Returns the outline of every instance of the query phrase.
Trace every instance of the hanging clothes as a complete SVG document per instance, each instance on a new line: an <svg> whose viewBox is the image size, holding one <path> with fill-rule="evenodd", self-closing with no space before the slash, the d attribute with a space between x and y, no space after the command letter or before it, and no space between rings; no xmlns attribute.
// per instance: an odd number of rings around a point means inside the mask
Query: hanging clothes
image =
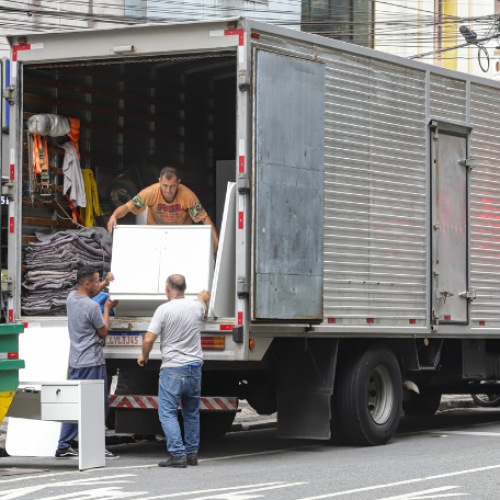
<svg viewBox="0 0 500 500"><path fill-rule="evenodd" d="M69 191L70 200L76 205L84 208L87 204L86 189L78 156L75 148L72 143L68 141L60 146L65 150L65 155L62 168L64 175L63 195Z"/></svg>
<svg viewBox="0 0 500 500"><path fill-rule="evenodd" d="M80 214L86 227L95 226L95 216L103 216L104 214L100 206L99 201L97 185L93 173L91 169L82 169L83 178L84 182L87 201L86 207L80 209Z"/></svg>
<svg viewBox="0 0 500 500"><path fill-rule="evenodd" d="M80 159L80 155L78 143L80 135L80 120L76 118L68 118L70 126L70 132L67 134L71 140L72 143L76 150L78 157L78 159Z"/></svg>

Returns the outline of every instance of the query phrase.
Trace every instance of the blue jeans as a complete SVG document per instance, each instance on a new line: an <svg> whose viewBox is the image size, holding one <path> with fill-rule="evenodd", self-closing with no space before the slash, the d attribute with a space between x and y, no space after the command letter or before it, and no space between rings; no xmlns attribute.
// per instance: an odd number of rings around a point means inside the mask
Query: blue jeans
<svg viewBox="0 0 500 500"><path fill-rule="evenodd" d="M185 365L180 367L164 368L160 370L159 393L159 418L166 437L167 449L172 456L181 456L198 452L200 435L200 420L199 413L202 375L200 366ZM178 417L179 400L181 402L184 425L184 441L183 443Z"/></svg>
<svg viewBox="0 0 500 500"><path fill-rule="evenodd" d="M104 379L104 394L105 414L105 418L107 417L109 410L109 404L108 389L106 365L102 365L83 368L69 368L70 378L72 380L93 380ZM64 450L70 447L73 440L78 435L78 424L70 423L63 423L59 440L58 447L59 450Z"/></svg>

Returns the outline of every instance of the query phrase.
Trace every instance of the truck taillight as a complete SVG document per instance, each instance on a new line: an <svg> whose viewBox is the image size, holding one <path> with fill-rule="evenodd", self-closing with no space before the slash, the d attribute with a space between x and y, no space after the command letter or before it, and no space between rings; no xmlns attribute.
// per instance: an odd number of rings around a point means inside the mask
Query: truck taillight
<svg viewBox="0 0 500 500"><path fill-rule="evenodd" d="M201 339L202 348L205 349L225 349L225 337L223 336L202 336Z"/></svg>

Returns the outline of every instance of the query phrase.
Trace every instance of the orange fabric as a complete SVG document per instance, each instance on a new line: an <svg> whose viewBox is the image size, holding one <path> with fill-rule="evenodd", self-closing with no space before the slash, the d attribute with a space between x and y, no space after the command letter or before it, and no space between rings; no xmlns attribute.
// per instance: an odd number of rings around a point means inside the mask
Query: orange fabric
<svg viewBox="0 0 500 500"><path fill-rule="evenodd" d="M76 118L68 118L70 125L70 131L67 135L70 137L71 141L77 152L78 156L79 160L80 159L80 155L78 143L80 135L80 120Z"/></svg>
<svg viewBox="0 0 500 500"><path fill-rule="evenodd" d="M142 212L148 207L147 221L147 225L189 225L193 222L198 223L208 216L195 194L188 188L180 183L175 199L171 203L167 203L163 197L159 182L144 189L130 201L127 204L129 211L136 215Z"/></svg>
<svg viewBox="0 0 500 500"><path fill-rule="evenodd" d="M42 141L41 135L33 135L33 168L35 174L41 174L43 170L49 170L49 161L47 144L47 140L45 139ZM41 162L39 153L40 149L44 149L45 155L44 153L46 163L43 167Z"/></svg>

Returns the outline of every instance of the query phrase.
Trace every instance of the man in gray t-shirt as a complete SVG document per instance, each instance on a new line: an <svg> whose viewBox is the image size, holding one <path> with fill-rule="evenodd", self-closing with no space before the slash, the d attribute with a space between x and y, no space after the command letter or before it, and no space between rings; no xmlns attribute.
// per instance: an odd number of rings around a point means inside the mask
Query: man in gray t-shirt
<svg viewBox="0 0 500 500"><path fill-rule="evenodd" d="M117 305L117 301L112 302L108 298L102 314L100 305L91 299L103 285L99 283L99 275L90 268L84 267L79 269L77 276L78 290L69 294L67 301L68 327L70 340L69 373L71 379L83 379L104 380L104 391L105 417L109 408L107 378L106 368L103 350L103 343L109 329L109 319L110 311ZM78 424L64 423L62 427L56 455L57 458L72 458L78 456L78 452L71 447L72 442L78 433ZM106 450L106 458L116 458L113 454Z"/></svg>
<svg viewBox="0 0 500 500"><path fill-rule="evenodd" d="M159 416L166 438L168 451L172 455L168 461L159 463L159 467L186 467L186 465L197 465L197 457L200 429L199 412L201 389L201 366L203 362L203 356L201 344L201 323L206 313L206 303L210 298L210 293L204 290L200 292L196 301L184 298L186 286L185 278L181 275L172 275L167 280L166 291L169 302L159 307L154 314L143 342L142 354L138 357L138 365L143 366L147 363L156 338L160 334L160 347L162 359L159 386ZM179 401L181 401L184 424L184 443L182 437L178 420Z"/></svg>

